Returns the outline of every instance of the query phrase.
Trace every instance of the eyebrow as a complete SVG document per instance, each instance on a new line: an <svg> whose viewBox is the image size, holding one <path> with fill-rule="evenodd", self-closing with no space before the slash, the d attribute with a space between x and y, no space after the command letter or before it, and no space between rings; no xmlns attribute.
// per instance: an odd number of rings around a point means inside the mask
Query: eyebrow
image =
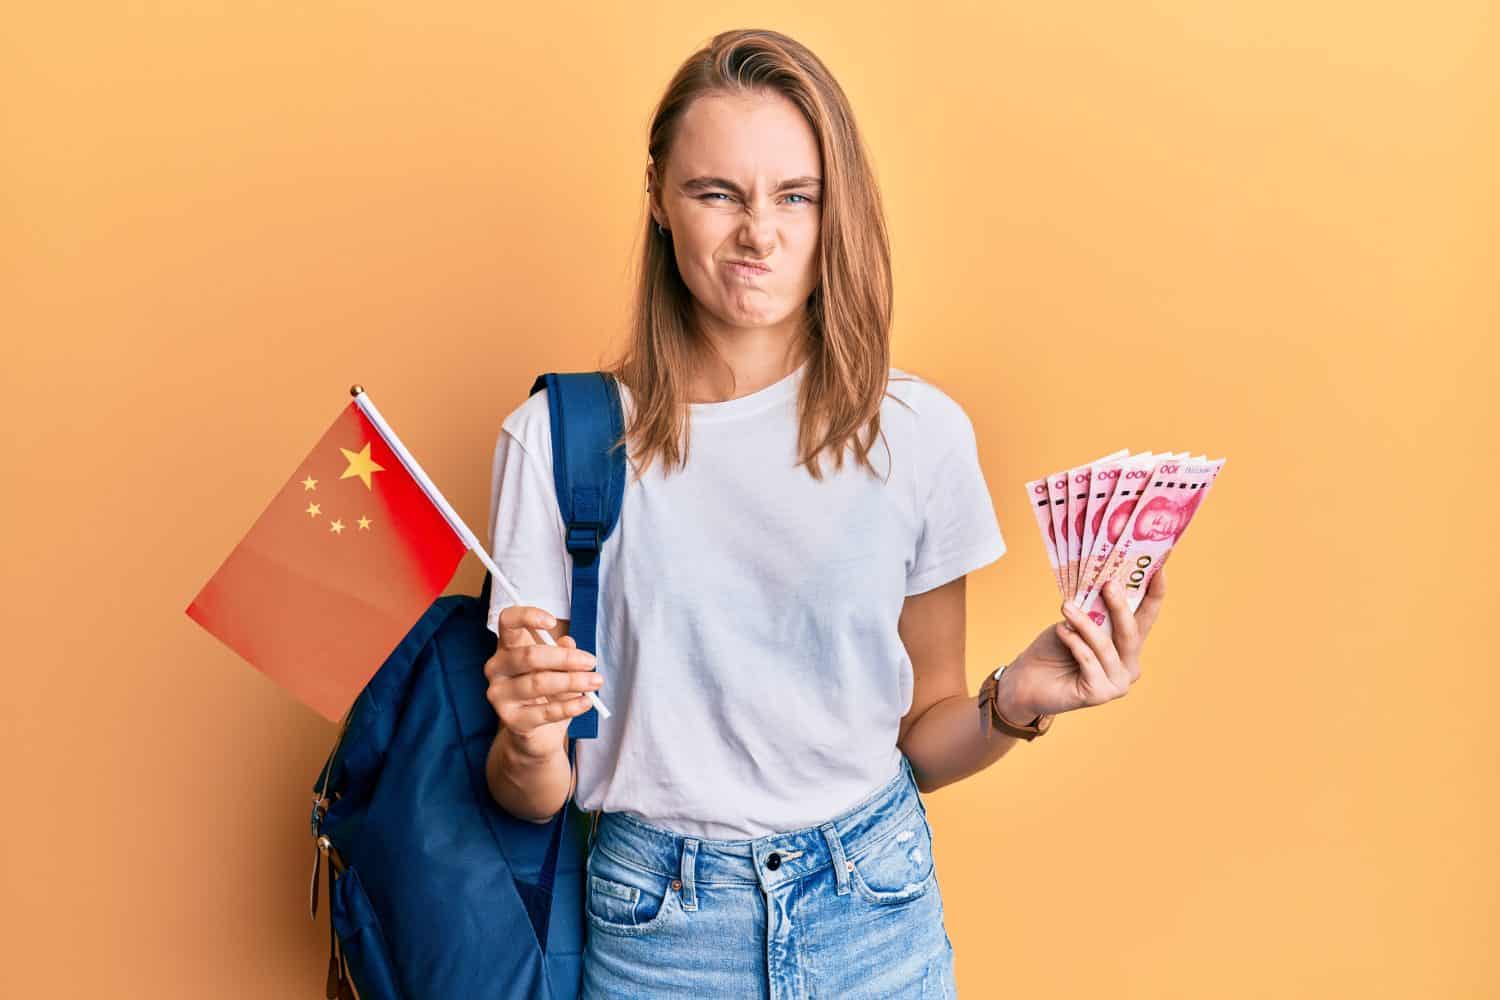
<svg viewBox="0 0 1500 1000"><path fill-rule="evenodd" d="M699 176L686 181L682 184L682 190L689 192L701 191L713 188L724 188L741 195L745 193L737 184L725 178L709 176ZM821 188L821 178L814 176L804 176L785 180L776 186L775 192L797 187L814 187Z"/></svg>

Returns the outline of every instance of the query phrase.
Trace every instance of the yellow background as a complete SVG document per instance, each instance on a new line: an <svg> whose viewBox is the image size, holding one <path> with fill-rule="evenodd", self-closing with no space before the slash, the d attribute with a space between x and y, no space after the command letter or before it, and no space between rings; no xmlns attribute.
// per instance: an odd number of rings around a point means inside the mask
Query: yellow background
<svg viewBox="0 0 1500 1000"><path fill-rule="evenodd" d="M819 52L851 96L887 197L897 276L895 361L950 390L971 415L1010 554L970 579L970 686L1057 617L1058 600L1021 483L1116 448L1201 451L1230 461L1168 574L1173 590L1128 698L1060 717L1050 735L928 799L963 997L1480 997L1499 993L1493 577L1496 424L1491 409L1500 300L1496 15L1482 0L1431 4L1275 3L800 5L545 5L532 11L492 4L13 4L0 35L0 192L5 658L2 995L9 997L314 997L321 989L328 938L306 916L309 790L334 730L193 624L182 610L361 382L475 530L482 531L496 428L540 371L592 369L620 339L644 211L644 132L650 110L676 64L717 29L775 26ZM482 569L469 558L450 589L477 592Z"/></svg>

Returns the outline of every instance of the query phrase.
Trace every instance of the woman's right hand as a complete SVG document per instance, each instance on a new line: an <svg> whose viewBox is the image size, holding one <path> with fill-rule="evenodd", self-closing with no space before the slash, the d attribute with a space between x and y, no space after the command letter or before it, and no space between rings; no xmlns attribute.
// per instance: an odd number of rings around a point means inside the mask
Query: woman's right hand
<svg viewBox="0 0 1500 1000"><path fill-rule="evenodd" d="M591 707L583 692L599 690L603 676L594 670L595 656L577 648L576 641L567 634L557 638L555 647L537 642L530 629L549 630L557 626L554 618L544 610L533 606L515 605L502 608L498 621L497 653L485 662L484 671L489 684L486 696L498 715L502 729L509 732L517 749L528 756L544 758L566 750L566 732L571 719Z"/></svg>

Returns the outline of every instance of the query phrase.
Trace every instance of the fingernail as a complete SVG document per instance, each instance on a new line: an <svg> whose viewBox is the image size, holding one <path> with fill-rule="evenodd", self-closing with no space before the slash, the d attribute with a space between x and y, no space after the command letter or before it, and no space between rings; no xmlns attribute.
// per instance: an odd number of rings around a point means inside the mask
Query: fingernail
<svg viewBox="0 0 1500 1000"><path fill-rule="evenodd" d="M601 676L595 674L589 678L589 683L591 687L596 688L602 686L603 681Z"/></svg>
<svg viewBox="0 0 1500 1000"><path fill-rule="evenodd" d="M545 627L551 628L557 626L557 621L552 615L544 615L543 620Z"/></svg>

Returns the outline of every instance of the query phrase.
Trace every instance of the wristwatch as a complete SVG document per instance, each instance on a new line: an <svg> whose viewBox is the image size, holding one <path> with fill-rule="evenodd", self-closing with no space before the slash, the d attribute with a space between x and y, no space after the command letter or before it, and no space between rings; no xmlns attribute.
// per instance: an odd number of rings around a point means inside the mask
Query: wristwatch
<svg viewBox="0 0 1500 1000"><path fill-rule="evenodd" d="M1018 725L1007 720L1000 714L997 702L999 678L1009 664L1000 666L993 674L986 677L979 690L978 704L982 731L986 738L990 737L992 727L1012 736L1029 741L1046 732L1054 720L1054 715L1038 715L1025 725Z"/></svg>

